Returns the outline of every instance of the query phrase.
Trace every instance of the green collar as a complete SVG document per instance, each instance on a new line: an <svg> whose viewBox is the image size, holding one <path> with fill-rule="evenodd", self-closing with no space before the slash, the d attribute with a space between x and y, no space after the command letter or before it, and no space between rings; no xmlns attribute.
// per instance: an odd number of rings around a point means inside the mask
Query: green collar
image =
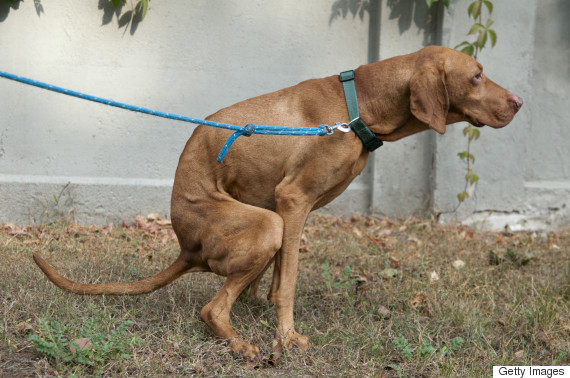
<svg viewBox="0 0 570 378"><path fill-rule="evenodd" d="M359 112L358 103L354 80L355 76L354 70L341 72L339 78L343 85L344 91L350 122L349 124L351 128L361 140L366 149L373 151L383 145L383 143L362 121L359 116Z"/></svg>

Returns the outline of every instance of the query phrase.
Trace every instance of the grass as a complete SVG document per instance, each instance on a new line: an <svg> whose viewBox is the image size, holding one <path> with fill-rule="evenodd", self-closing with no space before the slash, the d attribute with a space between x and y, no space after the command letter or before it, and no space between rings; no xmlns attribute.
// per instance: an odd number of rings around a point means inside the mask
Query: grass
<svg viewBox="0 0 570 378"><path fill-rule="evenodd" d="M216 338L200 319L199 312L221 286L223 278L204 273L189 274L153 294L135 297L83 297L62 292L47 281L31 259L32 252L39 253L70 279L86 282L128 281L147 277L165 268L178 254L178 245L169 226L138 219L138 226L113 228L60 223L49 225L20 227L9 224L0 225L0 376L72 375L139 376L173 375L224 376L306 376L469 377L491 376L493 365L566 365L570 363L570 230L545 233L495 233L474 231L458 225L445 226L414 218L400 221L361 217L342 220L313 214L306 227L300 252L300 269L295 312L297 331L310 337L313 347L306 353L286 352L277 366L249 363L231 356L224 342ZM237 332L269 354L275 327L275 310L265 303L250 303L244 296L233 307L232 322ZM88 338L92 344L83 350L74 342ZM271 276L267 273L261 289L267 291ZM70 344L80 348L76 353L69 350Z"/></svg>

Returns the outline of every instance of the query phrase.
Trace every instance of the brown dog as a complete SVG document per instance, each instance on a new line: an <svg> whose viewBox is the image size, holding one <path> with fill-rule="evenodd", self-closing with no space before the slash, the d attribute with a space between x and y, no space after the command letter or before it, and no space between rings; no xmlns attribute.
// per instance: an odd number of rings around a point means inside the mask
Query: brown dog
<svg viewBox="0 0 570 378"><path fill-rule="evenodd" d="M174 183L171 206L172 224L181 248L180 255L171 266L154 276L134 283L103 284L81 284L67 280L35 254L35 261L53 283L63 289L79 294L132 295L147 293L164 286L187 272L213 272L228 278L211 302L202 309L201 316L217 336L227 339L233 352L252 358L259 357L259 348L242 341L229 324L230 309L238 296L249 284L256 291L261 277L271 263L275 262L269 299L276 306L278 346L308 348L308 339L295 331L293 316L300 239L308 213L325 205L339 195L364 168L369 152L354 133L336 133L325 136L256 136L238 139L221 164L215 158L232 132L201 126L194 131L181 155ZM497 128L507 125L522 105L521 99L493 82L482 73L482 66L467 55L447 48L431 46L414 53L362 66L354 72L361 119L382 141L393 141L430 128L443 135L448 124L466 120L476 126L488 125ZM306 81L292 87L237 103L210 116L208 120L238 124L250 123L274 125L309 126L349 121L343 90L338 74L325 78Z"/></svg>

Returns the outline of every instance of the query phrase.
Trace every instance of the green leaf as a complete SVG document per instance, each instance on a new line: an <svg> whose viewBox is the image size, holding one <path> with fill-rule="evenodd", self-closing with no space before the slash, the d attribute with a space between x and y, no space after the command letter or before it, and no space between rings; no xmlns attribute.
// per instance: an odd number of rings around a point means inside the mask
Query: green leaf
<svg viewBox="0 0 570 378"><path fill-rule="evenodd" d="M473 8L475 7L478 2L479 1L474 1L474 2L470 4L467 11L468 11L468 15L472 15Z"/></svg>
<svg viewBox="0 0 570 378"><path fill-rule="evenodd" d="M479 139L480 135L480 131L474 127L471 126L469 132L469 141L475 140Z"/></svg>
<svg viewBox="0 0 570 378"><path fill-rule="evenodd" d="M458 49L458 48L466 45L470 45L471 44L467 41L464 41L454 47L454 49Z"/></svg>
<svg viewBox="0 0 570 378"><path fill-rule="evenodd" d="M480 33L478 38L477 40L477 44L481 49L484 48L485 44L487 40L487 31L485 30Z"/></svg>
<svg viewBox="0 0 570 378"><path fill-rule="evenodd" d="M140 0L140 1L142 4L142 11L141 20L144 20L145 17L148 9L149 0Z"/></svg>
<svg viewBox="0 0 570 378"><path fill-rule="evenodd" d="M488 30L489 37L491 41L491 46L494 47L496 43L497 39L497 35L495 31L491 29Z"/></svg>
<svg viewBox="0 0 570 378"><path fill-rule="evenodd" d="M472 173L470 177L470 181L471 185L472 185L479 181L479 176L477 174L473 173Z"/></svg>
<svg viewBox="0 0 570 378"><path fill-rule="evenodd" d="M465 47L460 51L470 56L473 56L474 52L474 47L471 43L470 45Z"/></svg>
<svg viewBox="0 0 570 378"><path fill-rule="evenodd" d="M458 153L458 156L463 160L470 159L473 164L475 162L475 158L474 155L471 154L466 151Z"/></svg>
<svg viewBox="0 0 570 378"><path fill-rule="evenodd" d="M449 7L450 3L450 0L443 0L444 5L447 7Z"/></svg>
<svg viewBox="0 0 570 378"><path fill-rule="evenodd" d="M460 192L462 193L458 193L457 196L459 202L464 202L469 196L467 192Z"/></svg>
<svg viewBox="0 0 570 378"><path fill-rule="evenodd" d="M481 1L479 0L477 0L470 5L468 9L468 14L469 14L474 18L472 19L477 19L479 16L481 9Z"/></svg>
<svg viewBox="0 0 570 378"><path fill-rule="evenodd" d="M260 320L260 323L263 325L268 328L272 328L270 324L266 321L264 320Z"/></svg>
<svg viewBox="0 0 570 378"><path fill-rule="evenodd" d="M122 0L111 0L112 4L115 8L118 7L121 1Z"/></svg>
<svg viewBox="0 0 570 378"><path fill-rule="evenodd" d="M493 11L493 5L491 1L486 0L484 1L483 2L487 8L489 13L489 15L491 15Z"/></svg>
<svg viewBox="0 0 570 378"><path fill-rule="evenodd" d="M488 29L494 22L493 20L489 19L488 19L486 23L485 28Z"/></svg>
<svg viewBox="0 0 570 378"><path fill-rule="evenodd" d="M466 136L470 131L473 127L474 126L469 125L463 129L463 135Z"/></svg>
<svg viewBox="0 0 570 378"><path fill-rule="evenodd" d="M460 349L463 345L465 342L463 338L459 337L454 337L456 338L452 339L449 345L450 349L454 351L456 351Z"/></svg>
<svg viewBox="0 0 570 378"><path fill-rule="evenodd" d="M435 0L426 0L426 1L428 8L431 7Z"/></svg>
<svg viewBox="0 0 570 378"><path fill-rule="evenodd" d="M483 29L485 29L485 26L479 23L475 23L471 28L467 35L470 35L475 34Z"/></svg>

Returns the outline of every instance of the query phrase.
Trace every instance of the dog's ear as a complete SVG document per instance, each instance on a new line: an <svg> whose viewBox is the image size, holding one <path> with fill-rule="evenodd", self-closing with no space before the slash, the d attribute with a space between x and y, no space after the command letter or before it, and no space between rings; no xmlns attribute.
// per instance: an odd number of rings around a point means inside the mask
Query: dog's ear
<svg viewBox="0 0 570 378"><path fill-rule="evenodd" d="M446 119L449 108L449 99L447 89L445 83L445 72L442 64L439 69L433 66L424 66L413 75L410 81L410 108L413 115L420 121L429 125L429 127L441 134L444 134L446 130Z"/></svg>

